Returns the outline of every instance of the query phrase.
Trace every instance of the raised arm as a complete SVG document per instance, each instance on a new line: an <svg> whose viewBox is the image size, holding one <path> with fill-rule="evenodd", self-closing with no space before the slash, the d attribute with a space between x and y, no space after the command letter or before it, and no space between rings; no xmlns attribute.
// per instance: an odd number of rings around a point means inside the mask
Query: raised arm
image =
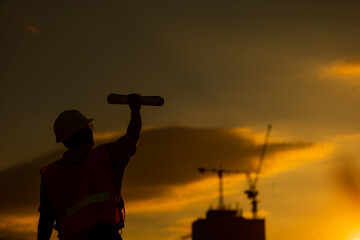
<svg viewBox="0 0 360 240"><path fill-rule="evenodd" d="M137 143L139 139L142 125L142 121L140 113L141 106L140 95L138 94L129 94L128 97L129 106L131 110L131 118L128 126L126 135L130 136L133 140Z"/></svg>

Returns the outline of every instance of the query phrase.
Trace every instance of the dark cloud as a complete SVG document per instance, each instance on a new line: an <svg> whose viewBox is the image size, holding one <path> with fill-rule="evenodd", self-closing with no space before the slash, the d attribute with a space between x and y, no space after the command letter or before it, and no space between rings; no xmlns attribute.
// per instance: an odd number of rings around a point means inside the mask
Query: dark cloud
<svg viewBox="0 0 360 240"><path fill-rule="evenodd" d="M349 197L349 199L359 211L360 207L358 200L360 196L360 180L359 173L360 169L357 163L358 162L356 158L347 154L342 154L334 157L333 161L335 165L332 170L333 176L334 177L333 181L338 188L345 196Z"/></svg>
<svg viewBox="0 0 360 240"><path fill-rule="evenodd" d="M13 230L6 228L0 228L0 240L21 240L36 239L36 233L32 231L23 231Z"/></svg>
<svg viewBox="0 0 360 240"><path fill-rule="evenodd" d="M262 145L258 145L250 138L226 129L198 129L178 127L144 130L136 154L131 161L126 171L124 183L124 194L127 201L138 200L143 200L159 196L165 193L170 188L211 176L206 174L197 173L197 167L222 167L237 170L248 171L253 163L258 161ZM0 199L0 214L13 213L34 214L39 204L39 195L40 179L39 168L61 157L61 152L53 152L30 162L19 164L0 172L0 192L4 193ZM291 149L298 149L310 147L311 143L271 143L269 147L268 155Z"/></svg>
<svg viewBox="0 0 360 240"><path fill-rule="evenodd" d="M124 190L126 196L131 199L134 198L139 199L150 198L156 194L163 193L170 187L183 184L201 179L208 176L199 173L197 169L200 167L214 168L222 167L245 172L252 171L257 167L262 145L256 145L252 139L229 129L196 129L192 128L172 127L145 131L142 135L138 150L135 156L130 163L127 169ZM300 142L298 143L274 143L269 145L268 154L269 155L286 150L311 147L311 143Z"/></svg>
<svg viewBox="0 0 360 240"><path fill-rule="evenodd" d="M13 212L27 214L36 212L39 204L40 179L40 175L39 171L41 167L53 161L55 161L61 157L61 152L54 152L49 154L48 154L29 162L18 164L8 169L0 171L0 192L4 193L0 199L0 212L11 213Z"/></svg>

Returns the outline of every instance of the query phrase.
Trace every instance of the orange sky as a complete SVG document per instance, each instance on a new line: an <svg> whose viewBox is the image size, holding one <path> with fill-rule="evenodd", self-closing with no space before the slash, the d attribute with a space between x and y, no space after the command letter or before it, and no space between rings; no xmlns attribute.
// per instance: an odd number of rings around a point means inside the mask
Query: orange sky
<svg viewBox="0 0 360 240"><path fill-rule="evenodd" d="M5 0L0 3L0 134L0 191L4 197L0 199L0 238L17 239L34 239L36 229L39 181L38 168L60 157L64 148L56 144L51 128L54 120L64 109L78 109L87 116L95 118L95 135L98 143L105 142L124 133L129 119L128 107L109 105L105 101L108 94L138 92L144 95L159 95L165 97L165 104L162 108L146 107L142 109L144 129L137 153L127 170L124 182L124 196L127 207L127 220L123 238L129 240L151 239L176 240L190 233L191 222L204 215L210 205L216 207L218 199L218 180L215 175L197 173L197 167L220 167L244 170L256 162L259 156L267 124L273 125L268 152L265 159L259 184L260 215L266 218L266 235L268 240L299 239L340 240L360 240L359 215L360 177L360 156L358 149L360 142L360 92L359 3L352 1L303 1L295 4L285 1L166 1L110 1L103 3L82 0L59 2L40 0ZM226 204L243 209L245 217L249 214L250 204L243 192L247 186L244 175L229 175L224 178Z"/></svg>

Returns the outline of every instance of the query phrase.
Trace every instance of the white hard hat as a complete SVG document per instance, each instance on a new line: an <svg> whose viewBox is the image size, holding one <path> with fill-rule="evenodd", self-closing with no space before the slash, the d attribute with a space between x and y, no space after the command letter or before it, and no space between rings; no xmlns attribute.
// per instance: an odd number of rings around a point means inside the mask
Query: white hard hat
<svg viewBox="0 0 360 240"><path fill-rule="evenodd" d="M67 110L63 112L62 112L55 121L54 124L54 130L56 137L56 142L60 142L69 137L73 135L86 127L90 125L90 124L94 119L90 118L90 119L87 118L81 113L77 110Z"/></svg>

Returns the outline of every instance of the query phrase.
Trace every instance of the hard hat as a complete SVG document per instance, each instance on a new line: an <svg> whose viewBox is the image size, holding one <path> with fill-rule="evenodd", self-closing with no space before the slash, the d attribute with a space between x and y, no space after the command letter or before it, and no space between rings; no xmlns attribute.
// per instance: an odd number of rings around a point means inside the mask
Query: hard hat
<svg viewBox="0 0 360 240"><path fill-rule="evenodd" d="M81 113L77 110L67 110L63 112L62 112L55 121L54 124L54 130L56 137L56 142L60 142L69 137L88 126L94 119L90 118L90 119L87 118Z"/></svg>

